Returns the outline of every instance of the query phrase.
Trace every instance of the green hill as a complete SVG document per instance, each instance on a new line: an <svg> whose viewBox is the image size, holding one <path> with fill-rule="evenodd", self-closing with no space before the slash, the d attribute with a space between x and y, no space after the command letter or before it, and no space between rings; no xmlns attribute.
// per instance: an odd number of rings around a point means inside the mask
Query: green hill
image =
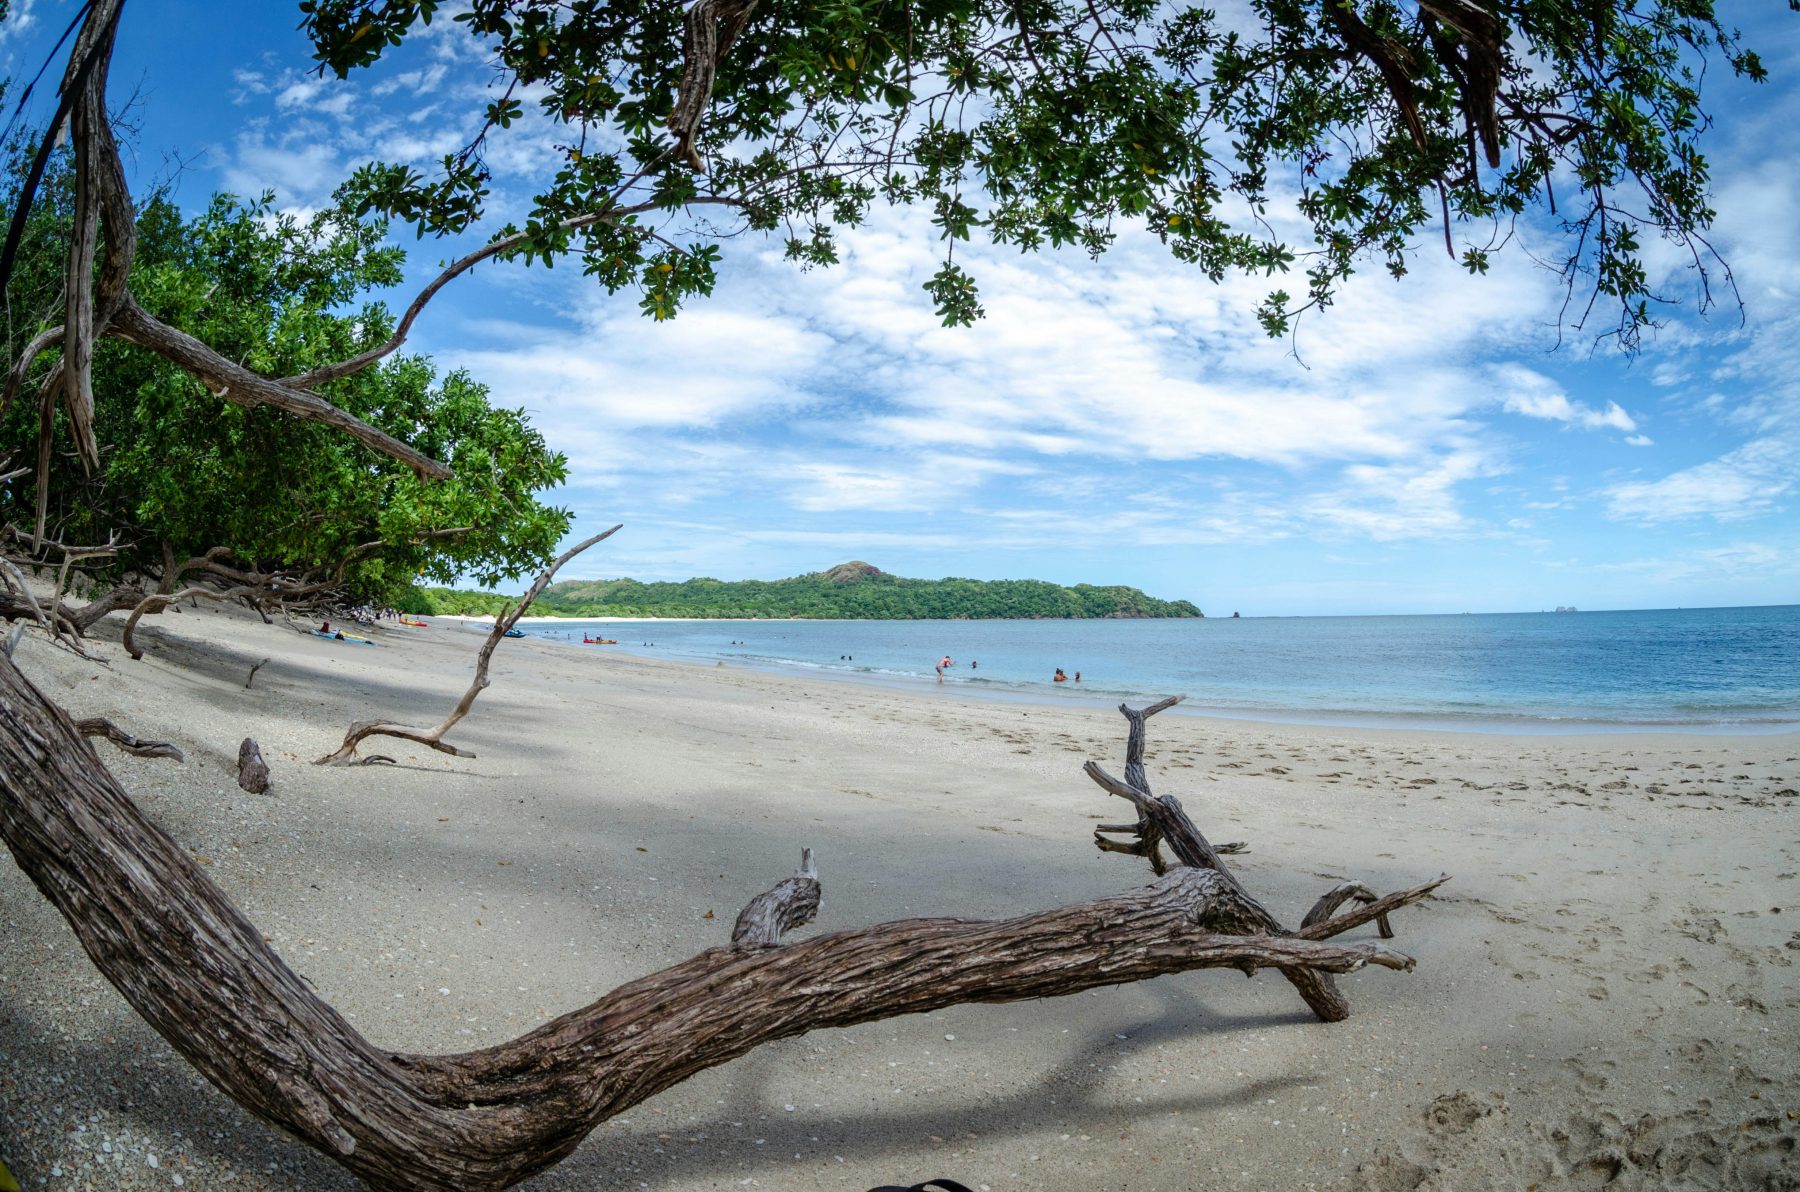
<svg viewBox="0 0 1800 1192"><path fill-rule="evenodd" d="M772 581L723 581L711 578L649 583L631 579L563 581L549 586L534 605L533 613L570 617L635 617L876 619L1113 618L1202 617L1201 609L1186 600L1162 601L1129 586L1060 585L1034 580L913 579L891 575L863 562L853 561L816 573ZM488 611L493 595L421 589L427 612Z"/></svg>

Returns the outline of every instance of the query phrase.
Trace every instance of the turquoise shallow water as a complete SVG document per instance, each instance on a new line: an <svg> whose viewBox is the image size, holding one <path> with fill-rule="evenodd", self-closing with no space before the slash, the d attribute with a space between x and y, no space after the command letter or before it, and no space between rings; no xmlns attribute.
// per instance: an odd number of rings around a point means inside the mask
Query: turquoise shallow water
<svg viewBox="0 0 1800 1192"><path fill-rule="evenodd" d="M616 650L939 690L933 665L946 653L956 660L942 687L957 694L1083 703L1187 695L1186 711L1257 719L1535 732L1645 730L1772 732L1800 730L1800 605L1747 608L1417 616L1115 621L843 621L565 622L531 625L530 633L586 650ZM620 639L618 647L581 646L584 630ZM1083 675L1080 684L1049 681L1056 667Z"/></svg>

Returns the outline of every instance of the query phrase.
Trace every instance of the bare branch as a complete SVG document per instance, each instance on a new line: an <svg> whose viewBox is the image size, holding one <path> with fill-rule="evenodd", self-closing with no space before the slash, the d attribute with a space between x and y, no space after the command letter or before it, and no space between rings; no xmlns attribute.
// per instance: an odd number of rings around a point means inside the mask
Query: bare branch
<svg viewBox="0 0 1800 1192"><path fill-rule="evenodd" d="M1451 880L1450 875L1444 874L1430 881L1408 889L1392 893L1362 906L1340 917L1303 925L1301 929L1293 934L1297 938L1323 940L1372 921L1383 920L1395 910L1422 900L1437 888ZM1383 938L1392 938L1389 933L1383 932Z"/></svg>
<svg viewBox="0 0 1800 1192"><path fill-rule="evenodd" d="M76 730L86 737L103 737L120 749L135 756L151 758L170 758L179 762L185 760L182 750L170 743L142 741L121 729L109 719L102 717L83 718L75 723Z"/></svg>
<svg viewBox="0 0 1800 1192"><path fill-rule="evenodd" d="M0 395L0 416L4 415L16 398L33 363L48 349L62 340L63 327L59 325L41 332L28 343L6 378L4 390Z"/></svg>
<svg viewBox="0 0 1800 1192"><path fill-rule="evenodd" d="M1104 851L1146 856L1160 874L1162 868L1156 846L1166 842L1183 866L1214 871L1237 895L1235 931L1281 938L1323 938L1377 918L1384 924L1384 938L1392 938L1386 927L1386 913L1423 897L1445 879L1377 900L1370 891L1368 906L1334 921L1327 916L1362 887L1346 882L1318 901L1299 932L1290 932L1243 888L1173 796L1153 796L1143 766L1145 719L1179 702L1169 698L1141 711L1122 704L1120 710L1130 724L1127 749L1127 771L1136 781L1122 782L1092 760L1083 767L1090 778L1108 792L1128 800L1140 813L1136 825L1102 825L1096 829L1096 844ZM1349 1004L1327 973L1312 966L1280 966L1283 974L1322 1021L1339 1021L1349 1015ZM1132 843L1107 840L1101 832L1132 833L1136 838Z"/></svg>
<svg viewBox="0 0 1800 1192"><path fill-rule="evenodd" d="M373 1186L481 1192L512 1185L564 1158L594 1126L693 1074L781 1038L972 1002L1003 1002L1062 995L1162 974L1218 967L1340 973L1371 965L1408 970L1414 961L1377 943L1340 944L1234 933L1245 915L1240 894L1217 873L1186 867L1134 892L1009 920L915 919L824 935L780 947L716 948L642 978L501 1046L459 1055L397 1054L366 1039L292 971L180 846L144 816L79 737L73 724L8 662L0 662L0 773L0 832L25 871L66 918L92 959L136 1009L210 1080L252 1111L322 1151Z"/></svg>
<svg viewBox="0 0 1800 1192"><path fill-rule="evenodd" d="M477 696L489 685L488 670L493 652L506 633L512 629L562 566L585 550L617 532L623 525L615 526L578 544L557 558L537 579L516 607L499 616L478 654L475 674L471 684L456 705L441 723L430 729L420 729L377 721L355 722L347 731L344 741L336 751L316 760L315 764L343 764L355 758L358 743L371 736L390 736L411 741L454 756L471 757L476 755L445 743L443 738L470 710Z"/></svg>
<svg viewBox="0 0 1800 1192"><path fill-rule="evenodd" d="M530 233L520 232L493 241L450 264L413 299L387 341L347 359L283 379L279 384L296 389L310 389L351 375L393 353L405 343L416 320L430 302L444 286L476 265L519 248L532 238ZM553 226L556 231L573 231L598 224L612 223L657 209L653 203L643 203L572 217ZM688 201L689 206L719 205L741 207L743 203L725 196L698 196Z"/></svg>

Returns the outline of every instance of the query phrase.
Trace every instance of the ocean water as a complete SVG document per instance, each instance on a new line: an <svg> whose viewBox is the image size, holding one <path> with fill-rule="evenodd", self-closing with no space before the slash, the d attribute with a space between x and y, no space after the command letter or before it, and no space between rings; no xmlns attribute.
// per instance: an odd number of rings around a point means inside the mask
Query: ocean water
<svg viewBox="0 0 1800 1192"><path fill-rule="evenodd" d="M1741 608L1465 615L1090 621L572 621L526 626L531 634L589 651L621 651L1004 699L1099 704L1185 694L1184 711L1263 720L1532 732L1647 730L1778 732L1800 730L1800 605ZM619 646L581 646L583 632L617 638ZM956 661L939 684L933 665L946 654ZM1058 666L1081 682L1051 682Z"/></svg>

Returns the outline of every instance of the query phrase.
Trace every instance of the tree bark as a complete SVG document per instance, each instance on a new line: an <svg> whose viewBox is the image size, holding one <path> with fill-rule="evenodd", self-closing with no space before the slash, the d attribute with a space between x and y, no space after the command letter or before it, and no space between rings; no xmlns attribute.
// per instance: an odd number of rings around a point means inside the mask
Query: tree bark
<svg viewBox="0 0 1800 1192"><path fill-rule="evenodd" d="M775 936L811 917L818 884L804 869L745 910L755 928L735 946L715 949L638 980L502 1046L449 1057L398 1054L376 1047L291 971L178 844L138 809L100 762L73 722L0 657L0 831L19 865L68 921L95 964L144 1018L213 1083L251 1111L322 1151L377 1188L477 1191L507 1187L560 1161L600 1122L694 1074L778 1038L953 1005L1052 996L1211 966L1345 973L1369 964L1410 970L1412 960L1375 942L1343 945L1237 932L1257 911L1219 871L1183 867L1136 892L1000 922L916 918L782 945Z"/></svg>

